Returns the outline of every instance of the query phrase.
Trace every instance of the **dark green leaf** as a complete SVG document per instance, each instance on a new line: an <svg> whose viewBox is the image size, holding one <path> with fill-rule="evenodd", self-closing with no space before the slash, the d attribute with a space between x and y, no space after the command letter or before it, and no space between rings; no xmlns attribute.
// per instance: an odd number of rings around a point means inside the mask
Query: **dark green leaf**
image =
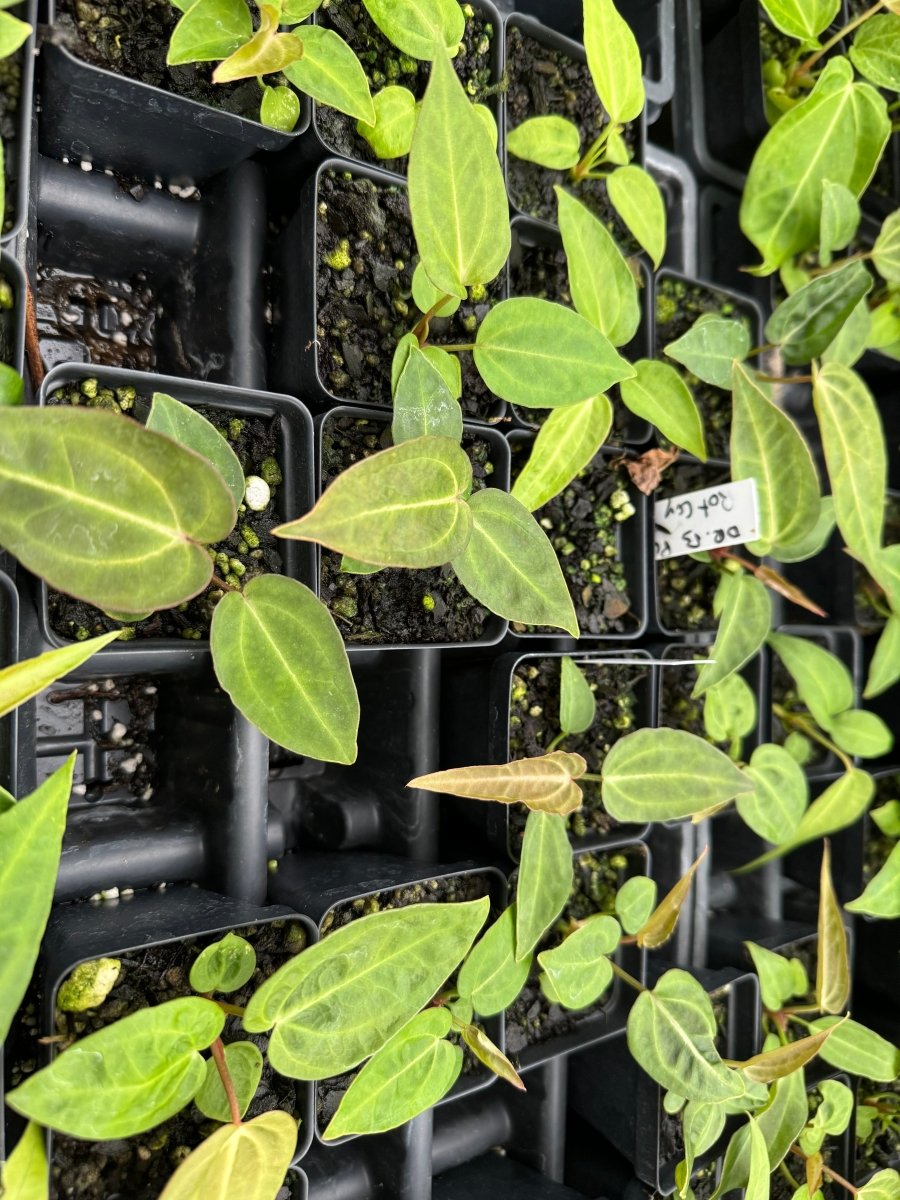
<svg viewBox="0 0 900 1200"><path fill-rule="evenodd" d="M812 280L779 304L766 324L765 335L769 342L779 345L785 362L794 365L806 364L820 355L831 344L858 303L872 290L873 278L862 262L853 262Z"/></svg>

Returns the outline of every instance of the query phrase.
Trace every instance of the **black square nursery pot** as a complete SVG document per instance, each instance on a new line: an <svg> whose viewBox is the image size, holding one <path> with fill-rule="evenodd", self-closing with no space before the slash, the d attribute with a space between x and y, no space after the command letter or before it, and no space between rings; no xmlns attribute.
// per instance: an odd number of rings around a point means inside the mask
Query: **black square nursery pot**
<svg viewBox="0 0 900 1200"><path fill-rule="evenodd" d="M85 1036L135 1010L179 996L193 996L187 980L190 964L203 947L234 930L269 954L272 971L318 939L313 922L283 906L260 907L194 887L142 892L113 902L59 906L54 910L45 937L36 985L20 1014L23 1018L6 1057L8 1083L18 1083L22 1061L55 1058L56 1045L38 1048L33 1039L43 1035ZM124 1183L134 1200L152 1200L180 1158L162 1166L162 1176L152 1174L155 1152L200 1144L204 1119L190 1109L144 1135L103 1143L83 1142L49 1130L48 1139L51 1173L62 1193L101 1199ZM118 959L122 964L121 975L107 1000L93 1008L65 1015L56 1010L59 987L78 965L100 958ZM313 1131L313 1094L311 1084L280 1077L268 1067L263 1073L262 1107L249 1113L286 1105L300 1122L295 1162L308 1151ZM232 1017L223 1036L226 1042L248 1036L263 1048L266 1036L245 1035ZM25 1124L7 1109L9 1129ZM59 1178L63 1157L68 1161L69 1180ZM228 999L242 1004L242 991ZM186 1139L176 1147L170 1145L173 1137ZM253 987L249 985L244 990L248 999Z"/></svg>

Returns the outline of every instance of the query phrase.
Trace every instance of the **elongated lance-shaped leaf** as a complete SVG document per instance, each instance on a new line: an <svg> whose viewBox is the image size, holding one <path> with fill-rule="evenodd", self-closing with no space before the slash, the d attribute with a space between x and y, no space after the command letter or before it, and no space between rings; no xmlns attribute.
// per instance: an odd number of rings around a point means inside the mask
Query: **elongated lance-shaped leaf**
<svg viewBox="0 0 900 1200"><path fill-rule="evenodd" d="M825 1031L831 1034L820 1052L822 1059L838 1069L858 1073L865 1078L887 1083L893 1082L900 1073L900 1048L874 1031L848 1018L831 1015L819 1018L811 1023L811 1028L817 1032Z"/></svg>
<svg viewBox="0 0 900 1200"><path fill-rule="evenodd" d="M621 930L617 921L608 915L597 915L587 919L581 926L568 935L560 945L538 954L538 962L549 979L553 993L564 1006L573 1009L581 1009L595 1003L612 982L613 970L608 957L616 952L621 936Z"/></svg>
<svg viewBox="0 0 900 1200"><path fill-rule="evenodd" d="M864 699L871 699L883 693L900 679L900 615L891 614L879 638L869 666L869 672L864 693Z"/></svg>
<svg viewBox="0 0 900 1200"><path fill-rule="evenodd" d="M458 974L457 985L460 996L470 999L475 1012L485 1017L494 1015L508 1007L516 998L524 985L531 967L531 955L517 961L515 951L515 903L506 909L471 950Z"/></svg>
<svg viewBox="0 0 900 1200"><path fill-rule="evenodd" d="M49 1200L49 1166L46 1153L45 1131L37 1124L30 1121L5 1163L0 1164L0 1194L7 1200Z"/></svg>
<svg viewBox="0 0 900 1200"><path fill-rule="evenodd" d="M770 1172L767 1147L764 1135L753 1115L748 1117L749 1125L749 1176L744 1200L769 1200L770 1192ZM815 1188L809 1195L815 1194Z"/></svg>
<svg viewBox="0 0 900 1200"><path fill-rule="evenodd" d="M286 1173L297 1150L297 1123L288 1113L275 1109L240 1125L226 1124L217 1130L183 1161L165 1187L159 1200L251 1200L274 1200L282 1189Z"/></svg>
<svg viewBox="0 0 900 1200"><path fill-rule="evenodd" d="M0 928L0 1038L5 1039L28 986L38 955L43 934L51 909L75 761L75 753L30 795L4 811L0 809L0 905L10 917Z"/></svg>
<svg viewBox="0 0 900 1200"><path fill-rule="evenodd" d="M225 1063L238 1104L240 1115L244 1116L258 1088L263 1069L263 1057L257 1046L250 1042L244 1041L231 1043L224 1047ZM225 1123L231 1119L231 1107L215 1060L211 1057L206 1063L206 1075L203 1083L193 1101L202 1114L213 1120Z"/></svg>
<svg viewBox="0 0 900 1200"><path fill-rule="evenodd" d="M509 1083L518 1090L525 1091L526 1087L510 1061L479 1026L472 1024L465 1024L460 1031L461 1037L476 1058L491 1070L495 1075Z"/></svg>
<svg viewBox="0 0 900 1200"><path fill-rule="evenodd" d="M787 1076L799 1070L819 1054L823 1046L832 1034L832 1027L827 1029L756 1055L736 1065L751 1079L758 1082L769 1083Z"/></svg>
<svg viewBox="0 0 900 1200"><path fill-rule="evenodd" d="M579 403L552 410L538 433L528 460L515 481L511 494L533 513L560 493L593 459L608 436L613 417L612 405L606 395L597 395Z"/></svg>
<svg viewBox="0 0 900 1200"><path fill-rule="evenodd" d="M302 56L284 67L284 75L302 92L310 96L318 102L334 108L368 124L375 123L375 110L365 72L351 47L335 32L322 26L305 25L286 35L301 43Z"/></svg>
<svg viewBox="0 0 900 1200"><path fill-rule="evenodd" d="M786 549L801 545L815 527L821 511L818 476L810 450L794 422L772 402L770 390L745 365L735 363L733 370L733 403L730 447L732 478L735 482L750 478L755 479L758 503L760 538L747 546L753 554L766 555L775 546Z"/></svg>
<svg viewBox="0 0 900 1200"><path fill-rule="evenodd" d="M116 630L100 636L44 653L34 658L26 659L0 670L0 718L36 695L49 685L80 666L102 648L118 638L120 632Z"/></svg>
<svg viewBox="0 0 900 1200"><path fill-rule="evenodd" d="M541 811L565 815L578 810L583 805L583 795L576 781L586 771L586 762L580 755L557 750L540 757L517 760L506 764L455 768L415 778L406 786L470 799L524 804L534 811Z"/></svg>
<svg viewBox="0 0 900 1200"><path fill-rule="evenodd" d="M467 286L487 283L498 275L508 257L511 241L507 197L499 160L484 120L476 114L446 54L437 52L410 151L408 173L410 210L417 246L428 277L444 293L465 298Z"/></svg>
<svg viewBox="0 0 900 1200"><path fill-rule="evenodd" d="M688 897L696 872L709 850L706 846L688 870L663 899L648 919L637 932L637 944L648 949L656 949L665 944L674 934L684 904Z"/></svg>
<svg viewBox="0 0 900 1200"><path fill-rule="evenodd" d="M829 726L832 717L852 707L855 699L852 676L844 663L828 650L807 639L781 633L771 633L767 641L793 678L800 698L807 707L817 724L826 730Z"/></svg>
<svg viewBox="0 0 900 1200"><path fill-rule="evenodd" d="M466 954L487 917L490 903L486 897L472 902L418 906L375 913L345 926L285 964L256 991L246 1010L243 1024L248 1033L262 1033L272 1028L267 1056L274 1070L293 1079L321 1079L346 1071L379 1049L431 999Z"/></svg>
<svg viewBox="0 0 900 1200"><path fill-rule="evenodd" d="M634 364L636 373L633 379L624 380L620 385L621 400L629 410L655 426L667 439L703 460L707 455L705 439L701 417L692 393L678 371L669 364L654 360L640 360Z"/></svg>
<svg viewBox="0 0 900 1200"><path fill-rule="evenodd" d="M245 486L244 472L236 455L227 441L211 422L187 405L164 393L154 393L149 414L145 424L146 428L169 437L206 458L222 476L237 506L243 501Z"/></svg>
<svg viewBox="0 0 900 1200"><path fill-rule="evenodd" d="M440 372L417 346L413 344L408 351L408 356L394 391L394 414L392 424L392 436L395 445L424 436L441 436L458 442L462 439L463 425L462 410Z"/></svg>
<svg viewBox="0 0 900 1200"><path fill-rule="evenodd" d="M755 656L763 645L772 626L774 613L769 590L752 575L743 573L735 575L723 575L717 595L717 605L720 609L719 627L710 660L700 668L692 696L699 696L741 668Z"/></svg>
<svg viewBox="0 0 900 1200"><path fill-rule="evenodd" d="M755 1118L760 1126L768 1152L770 1170L774 1170L784 1158L808 1119L808 1104L803 1070L799 1070L777 1081L771 1089L769 1103ZM749 1127L743 1126L732 1138L727 1149L719 1184L715 1193L716 1198L728 1191L745 1186L749 1176L750 1164Z"/></svg>
<svg viewBox="0 0 900 1200"><path fill-rule="evenodd" d="M109 611L137 613L176 605L201 591L209 582L213 566L204 544L224 540L234 525L236 508L222 476L200 456L118 414L62 406L46 409L0 407L0 543L29 569L60 590Z"/></svg>
<svg viewBox="0 0 900 1200"><path fill-rule="evenodd" d="M578 637L578 622L571 596L556 553L543 529L525 506L511 495L496 488L485 488L472 496L469 502L472 518L471 534L465 548L450 559L451 565L459 580L469 593L496 614L522 624L548 625L565 630L574 637Z"/></svg>
<svg viewBox="0 0 900 1200"><path fill-rule="evenodd" d="M682 1129L684 1145L684 1188L678 1193L682 1196L687 1195L687 1189L696 1159L707 1152L716 1142L723 1131L726 1119L725 1106L695 1101L689 1101L684 1107L682 1118Z"/></svg>
<svg viewBox="0 0 900 1200"><path fill-rule="evenodd" d="M521 961L528 956L562 911L570 895L573 875L572 854L564 820L558 814L532 810L527 819L522 848L516 895L516 960Z"/></svg>
<svg viewBox="0 0 900 1200"><path fill-rule="evenodd" d="M633 121L642 111L645 99L641 54L634 34L611 0L584 0L584 43L589 68L598 94L611 120L615 122Z"/></svg>
<svg viewBox="0 0 900 1200"><path fill-rule="evenodd" d="M443 565L465 548L472 533L472 511L465 500L472 483L472 465L461 448L445 437L421 437L375 454L344 471L332 483L309 514L273 530L277 536L316 542L372 565L418 567Z"/></svg>
<svg viewBox="0 0 900 1200"><path fill-rule="evenodd" d="M254 578L242 591L228 592L215 608L210 635L214 666L218 680L242 713L276 743L303 755L331 762L352 763L356 757L356 736L359 720L359 703L343 641L325 605L305 586L284 576L270 574Z"/></svg>
<svg viewBox="0 0 900 1200"><path fill-rule="evenodd" d="M842 1012L848 1002L850 987L850 967L846 932L840 907L834 888L831 875L830 843L827 838L824 843L820 877L820 890L818 920L818 940L816 990L816 1001L822 1011L829 1014Z"/></svg>
<svg viewBox="0 0 900 1200"><path fill-rule="evenodd" d="M792 365L802 365L821 355L835 339L852 312L873 287L873 276L861 262L852 262L825 275L812 279L779 304L766 324L765 333L767 341L779 346L785 362Z"/></svg>
<svg viewBox="0 0 900 1200"><path fill-rule="evenodd" d="M665 254L667 237L665 204L661 191L650 173L636 164L629 164L611 172L607 179L607 188L610 200L618 214L635 239L650 257L655 270L659 268Z"/></svg>
<svg viewBox="0 0 900 1200"><path fill-rule="evenodd" d="M365 8L374 22L398 49L416 59L428 61L440 50L455 53L463 37L465 26L464 13L454 0L364 0Z"/></svg>
<svg viewBox="0 0 900 1200"><path fill-rule="evenodd" d="M894 847L884 865L871 879L860 896L846 904L847 911L888 919L900 917L900 842Z"/></svg>
<svg viewBox="0 0 900 1200"><path fill-rule="evenodd" d="M46 1126L89 1141L129 1137L155 1127L185 1107L202 1086L207 1068L199 1052L208 1048L223 1029L225 1014L214 1002L197 996L173 1000L136 1012L76 1042L7 1096L7 1102L18 1112Z"/></svg>
<svg viewBox="0 0 900 1200"><path fill-rule="evenodd" d="M564 656L561 660L560 689L560 730L567 734L581 733L590 728L596 717L596 699L584 674L576 663L568 656Z"/></svg>

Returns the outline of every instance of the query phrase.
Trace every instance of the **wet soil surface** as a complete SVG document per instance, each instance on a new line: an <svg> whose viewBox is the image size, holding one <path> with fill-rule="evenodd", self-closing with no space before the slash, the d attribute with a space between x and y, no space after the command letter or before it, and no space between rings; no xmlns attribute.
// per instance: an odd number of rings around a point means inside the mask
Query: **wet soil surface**
<svg viewBox="0 0 900 1200"><path fill-rule="evenodd" d="M337 397L352 403L391 405L391 365L398 341L413 328L420 314L412 298L412 276L417 261L406 190L401 186L376 184L366 179L328 171L321 174L317 202L316 336L318 369L323 384ZM480 292L470 288L470 296L451 317L432 320L429 341L433 344L471 344L476 330L492 306L504 297L505 281L504 273ZM487 420L498 416L504 407L487 389L467 351L459 355L462 374L462 405L465 415Z"/></svg>
<svg viewBox="0 0 900 1200"><path fill-rule="evenodd" d="M324 0L316 15L317 23L338 33L356 53L368 78L373 96L388 85L398 85L410 90L418 101L423 98L430 74L430 64L409 57L399 52L372 21L363 5L355 0ZM492 75L492 63L497 32L489 18L475 5L461 4L466 20L461 50L452 61L456 72L474 103L483 103L496 85ZM321 139L337 154L376 164L383 169L401 173L406 173L407 157L379 159L367 141L357 132L355 119L328 107L317 105L315 120Z"/></svg>
<svg viewBox="0 0 900 1200"><path fill-rule="evenodd" d="M368 576L340 572L342 555L325 549L321 551L320 594L348 643L363 646L446 643L479 640L491 613L465 591L449 565L421 570L386 568ZM391 445L389 425L383 420L337 415L325 422L322 433L322 489L351 465ZM465 431L462 445L473 465L473 490L483 488L494 469L487 441Z"/></svg>
<svg viewBox="0 0 900 1200"><path fill-rule="evenodd" d="M264 510L255 513L241 506L235 528L226 540L209 548L215 557L214 570L225 582L242 586L256 575L282 572L282 558L271 530L282 521L277 509L278 489L282 476L278 458L281 453L278 418L240 418L200 405L195 409L224 435L240 461L246 475L258 475L270 482L271 500ZM79 641L124 626L136 638L180 638L191 641L207 637L215 604L223 593L213 584L205 592L175 608L158 611L143 621L125 625L90 605L50 589L49 594L50 623L56 634ZM48 404L73 404L106 409L146 418L152 396L138 395L133 387L108 388L96 380L90 379L62 386L48 398Z"/></svg>
<svg viewBox="0 0 900 1200"><path fill-rule="evenodd" d="M595 695L597 704L595 720L586 732L567 736L556 748L584 756L588 773L599 773L609 749L622 736L646 725L649 719L649 701L646 682L650 669L607 662L594 662L575 658ZM557 658L532 658L519 664L512 677L510 699L509 748L510 760L542 756L559 732L559 707L561 660ZM568 819L571 835L576 838L601 838L618 830L621 826L603 810L599 784L588 780L582 784L585 801L583 808ZM527 814L524 806L514 805L509 808L509 852L518 860Z"/></svg>

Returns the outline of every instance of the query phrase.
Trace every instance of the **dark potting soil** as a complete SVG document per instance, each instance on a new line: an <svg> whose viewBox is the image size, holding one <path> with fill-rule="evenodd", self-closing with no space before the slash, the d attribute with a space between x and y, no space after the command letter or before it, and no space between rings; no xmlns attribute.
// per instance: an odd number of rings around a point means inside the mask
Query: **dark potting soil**
<svg viewBox="0 0 900 1200"><path fill-rule="evenodd" d="M597 705L594 723L584 733L568 735L557 747L562 750L583 755L589 773L599 773L609 749L621 737L642 726L644 719L644 705L638 693L639 686L648 676L649 668L576 659L596 698ZM542 756L559 732L559 705L561 662L559 658L525 660L519 664L512 676L510 696L509 749L510 760ZM584 807L569 817L570 833L576 838L605 836L617 828L619 824L603 810L599 785L589 780L582 784ZM522 805L511 805L508 810L509 846L511 854L518 860L528 810Z"/></svg>
<svg viewBox="0 0 900 1200"><path fill-rule="evenodd" d="M192 1105L168 1121L139 1136L94 1144L54 1133L50 1200L155 1200L178 1165L206 1137L220 1127ZM201 950L222 935L216 935L120 954L121 972L115 985L102 1005L81 1013L57 1012L55 1033L65 1038L57 1050L138 1010L194 994L189 984L190 967ZM301 924L281 921L235 931L255 946L258 968L245 988L228 996L228 1001L243 1008L261 983L306 946L306 934ZM279 1108L299 1119L302 1115L296 1083L277 1074L265 1063L261 1083L246 1115L251 1117ZM224 1042L251 1040L265 1053L268 1037L245 1033L238 1018L228 1016L222 1036Z"/></svg>
<svg viewBox="0 0 900 1200"><path fill-rule="evenodd" d="M237 456L246 475L260 475L270 483L271 499L265 509L254 513L241 504L234 530L224 541L208 548L215 557L214 569L227 583L242 585L258 574L282 572L282 559L271 530L282 521L277 510L278 486L281 482L279 430L277 417L237 418L203 405L196 409L224 435ZM205 592L175 608L161 610L134 624L125 625L90 605L50 589L49 594L50 625L60 636L80 641L113 629L128 629L134 638L179 638L196 641L208 636L213 610L223 591L212 584ZM151 396L137 394L133 387L107 388L94 379L68 384L51 394L47 404L85 405L146 418Z"/></svg>
<svg viewBox="0 0 900 1200"><path fill-rule="evenodd" d="M316 15L317 23L338 33L356 53L368 78L373 95L388 85L399 85L411 91L418 102L424 95L430 74L430 64L410 57L398 51L373 22L362 4L352 0L324 0ZM469 4L460 4L467 19L460 51L453 60L454 68L474 103L481 103L492 90L492 52L496 31L483 12ZM406 171L407 157L379 159L367 141L357 132L355 119L326 106L317 105L315 121L321 138L336 154L376 164L383 169L401 173Z"/></svg>
<svg viewBox="0 0 900 1200"><path fill-rule="evenodd" d="M536 40L513 25L507 27L506 57L508 77L506 120L507 132L535 116L556 115L574 122L580 129L582 153L586 152L608 122L607 115L597 94L587 65L573 60L567 55ZM608 198L605 181L588 179L574 185L565 171L551 170L507 154L507 179L511 200L520 212L557 224L557 200L553 186L564 184L615 233L620 243L630 251L636 244L616 214ZM639 133L634 123L624 128L624 138L633 156Z"/></svg>
<svg viewBox="0 0 900 1200"><path fill-rule="evenodd" d="M417 260L406 191L402 185L380 185L347 172L326 171L320 177L317 199L316 337L318 370L323 383L335 396L348 402L389 406L391 402L391 365L398 341L413 328L420 314L412 298L412 277ZM474 288L452 317L432 319L429 338L431 344L471 344L477 328L492 306L502 299L506 281L503 273L484 288ZM471 353L460 354L464 414L488 420L499 406L474 367Z"/></svg>
<svg viewBox="0 0 900 1200"><path fill-rule="evenodd" d="M885 1083L860 1078L858 1085L857 1104L868 1108L873 1106L878 1114L868 1135L855 1141L855 1181L859 1184L866 1180L873 1172L885 1169L900 1169L900 1079Z"/></svg>
<svg viewBox="0 0 900 1200"><path fill-rule="evenodd" d="M487 876L472 872L461 875L420 881L395 889L372 893L333 906L321 921L320 932L323 938L358 919L378 912L403 908L415 904L444 903L462 903L490 895L491 885ZM316 1083L316 1117L319 1131L323 1132L335 1113L345 1093L359 1072L351 1071ZM487 1070L472 1054L468 1047L463 1046L463 1071L450 1094L465 1089L473 1077L484 1076ZM451 1031L450 1040L459 1043L458 1035ZM445 987L452 987L455 981L455 972ZM492 910L491 919L499 914Z"/></svg>
<svg viewBox="0 0 900 1200"><path fill-rule="evenodd" d="M878 585L862 564L853 562L854 576L855 623L864 633L880 629L884 626L889 608L883 589ZM885 497L885 522L882 543L885 547L900 542L900 496L891 494Z"/></svg>
<svg viewBox="0 0 900 1200"><path fill-rule="evenodd" d="M697 560L688 554L656 562L658 619L666 631L698 633L717 629L717 620L713 615L713 599L720 580L720 570L712 564ZM685 460L677 462L666 470L662 483L655 495L659 500L730 481L730 469ZM734 551L740 553L740 547L732 547Z"/></svg>
<svg viewBox="0 0 900 1200"><path fill-rule="evenodd" d="M771 719L771 741L783 746L789 732L774 711L774 706L777 705L794 715L807 718L815 725L806 706L800 699L794 680L777 655L773 653L769 656L771 674L770 693L773 709ZM807 759L803 765L807 770L820 768L833 757L830 751L812 738L808 738L801 733L807 745ZM825 649L830 649L825 639L812 636L808 639Z"/></svg>
<svg viewBox="0 0 900 1200"><path fill-rule="evenodd" d="M24 54L31 51L24 49L0 61L0 141L4 147L5 209L3 216L3 232L11 229L16 217L16 187L18 179L20 149L18 145L19 115L22 80L22 66Z"/></svg>
<svg viewBox="0 0 900 1200"><path fill-rule="evenodd" d="M613 508L611 501L617 493L631 505L636 497L624 468L614 467L601 452L565 489L534 514L549 538L559 558L573 602L581 634L595 637L633 632L639 623L640 616L633 612L629 582L620 553L619 538L632 536L631 517L616 519L626 507ZM516 441L511 443L513 480L523 468L531 449L531 442ZM515 633L546 633L559 636L558 628L525 625L513 622L511 627Z"/></svg>
<svg viewBox="0 0 900 1200"><path fill-rule="evenodd" d="M597 914L613 915L617 891L626 878L640 870L633 859L621 852L609 855L584 853L574 856L573 890L566 907L555 924L535 949L534 967L519 996L506 1011L506 1051L515 1066L519 1054L530 1046L538 1045L576 1029L580 1023L597 1016L610 1001L609 989L590 1007L574 1012L546 999L539 982L540 969L536 955L559 945L572 928L572 923ZM515 879L512 886L513 893L516 885Z"/></svg>
<svg viewBox="0 0 900 1200"><path fill-rule="evenodd" d="M656 281L656 334L655 357L665 361L664 348L687 332L702 315L709 314L738 319L750 329L752 339L755 331L748 313L742 311L732 298L721 292L697 283L664 276ZM731 418L731 398L730 393L703 382L679 364L674 364L683 376L693 395L701 415L708 456L728 459Z"/></svg>
<svg viewBox="0 0 900 1200"><path fill-rule="evenodd" d="M213 62L169 67L166 62L169 40L182 12L169 0L58 0L58 13L50 36L85 62L215 108L255 120L259 118L260 90L256 78L218 86L212 83Z"/></svg>
<svg viewBox="0 0 900 1200"><path fill-rule="evenodd" d="M386 568L368 576L340 572L342 555L325 549L321 551L320 594L347 642L356 645L429 644L478 640L491 613L468 594L448 565L421 570ZM322 427L322 489L347 468L390 445L390 426L383 418L361 419L339 414L330 418ZM473 490L483 487L493 470L488 443L466 431L462 444L473 465Z"/></svg>

